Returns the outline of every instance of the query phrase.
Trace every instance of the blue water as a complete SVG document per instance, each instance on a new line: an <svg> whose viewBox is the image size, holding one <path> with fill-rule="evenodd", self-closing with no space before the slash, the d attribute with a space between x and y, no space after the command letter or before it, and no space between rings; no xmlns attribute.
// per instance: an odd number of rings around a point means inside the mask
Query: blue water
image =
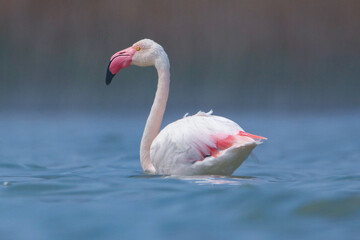
<svg viewBox="0 0 360 240"><path fill-rule="evenodd" d="M262 239L360 239L360 115L358 111L343 113L294 113L290 114L252 113L245 114L221 113L237 122L249 132L268 137L269 140L254 150L256 157L250 158L235 172L233 177L169 177L144 175L141 170L138 153L140 140L146 116L125 111L117 114L101 113L0 113L0 240L27 239L45 240L73 239ZM166 114L165 123L173 121L183 114Z"/></svg>

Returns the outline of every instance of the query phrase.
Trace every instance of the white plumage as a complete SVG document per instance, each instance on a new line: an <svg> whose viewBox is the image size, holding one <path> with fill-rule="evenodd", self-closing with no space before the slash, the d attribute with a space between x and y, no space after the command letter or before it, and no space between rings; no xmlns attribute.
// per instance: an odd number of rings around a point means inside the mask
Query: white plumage
<svg viewBox="0 0 360 240"><path fill-rule="evenodd" d="M170 80L170 64L167 55L162 47L153 41L148 39L144 39L136 43L131 47L116 53L112 56L109 65L106 80L108 85L116 73L122 68L128 67L130 64L140 66L155 66L158 73L158 85L154 101L148 118L146 124L140 147L140 160L142 167L145 172L168 175L231 175L242 163L256 146L265 138L247 133L236 123L223 117L212 115L212 111L206 113L200 112L192 116L187 116L170 124L160 131L161 124L165 110L169 92Z"/></svg>
<svg viewBox="0 0 360 240"><path fill-rule="evenodd" d="M202 175L206 174L215 175L230 175L238 168L251 152L262 141L245 136L238 136L239 132L244 130L239 125L232 121L223 117L211 115L211 112L207 113L200 112L195 115L178 120L166 126L157 136L152 143L150 151L150 159L158 174L185 175ZM223 149L219 149L219 143L225 142L230 136L234 136L230 147Z"/></svg>

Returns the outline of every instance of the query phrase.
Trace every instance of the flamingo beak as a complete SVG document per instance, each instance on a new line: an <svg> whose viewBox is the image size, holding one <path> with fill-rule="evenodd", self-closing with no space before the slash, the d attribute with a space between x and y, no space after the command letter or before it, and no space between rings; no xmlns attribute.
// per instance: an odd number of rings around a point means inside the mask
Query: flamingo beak
<svg viewBox="0 0 360 240"><path fill-rule="evenodd" d="M133 46L128 48L120 51L114 54L111 58L107 68L106 79L106 83L108 86L111 82L113 78L120 70L120 69L128 67L131 64L134 53L135 55L136 50Z"/></svg>

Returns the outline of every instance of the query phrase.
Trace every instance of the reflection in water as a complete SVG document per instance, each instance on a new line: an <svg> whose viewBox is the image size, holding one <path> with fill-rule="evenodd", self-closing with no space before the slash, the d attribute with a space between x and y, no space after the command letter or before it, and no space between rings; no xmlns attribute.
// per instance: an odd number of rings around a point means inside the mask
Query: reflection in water
<svg viewBox="0 0 360 240"><path fill-rule="evenodd" d="M253 183L257 180L255 177L247 176L230 176L232 177L218 176L206 175L204 176L166 176L166 178L174 178L193 182L200 185L214 184L219 185L248 185L249 183Z"/></svg>
<svg viewBox="0 0 360 240"><path fill-rule="evenodd" d="M150 178L148 179L154 178L175 179L183 180L186 181L193 182L200 185L212 184L221 185L221 184L226 185L246 185L251 183L252 184L259 181L260 180L255 177L249 176L225 176L207 175L187 176L165 175L158 175L150 174L142 173L144 174L134 175L130 176L130 178Z"/></svg>

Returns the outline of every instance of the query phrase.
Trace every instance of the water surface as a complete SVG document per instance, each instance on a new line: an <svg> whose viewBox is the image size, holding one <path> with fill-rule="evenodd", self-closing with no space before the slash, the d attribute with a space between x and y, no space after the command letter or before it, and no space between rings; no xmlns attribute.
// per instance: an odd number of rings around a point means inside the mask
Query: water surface
<svg viewBox="0 0 360 240"><path fill-rule="evenodd" d="M225 113L249 132L269 137L268 141L254 150L256 157L250 158L230 177L209 176L205 177L171 177L146 175L142 173L139 161L139 144L146 116L134 114L2 113L0 121L0 239L35 239L39 240L58 239L278 239L358 239L360 232L360 135L359 112L340 113L254 114ZM165 124L174 120L182 115L167 114Z"/></svg>

